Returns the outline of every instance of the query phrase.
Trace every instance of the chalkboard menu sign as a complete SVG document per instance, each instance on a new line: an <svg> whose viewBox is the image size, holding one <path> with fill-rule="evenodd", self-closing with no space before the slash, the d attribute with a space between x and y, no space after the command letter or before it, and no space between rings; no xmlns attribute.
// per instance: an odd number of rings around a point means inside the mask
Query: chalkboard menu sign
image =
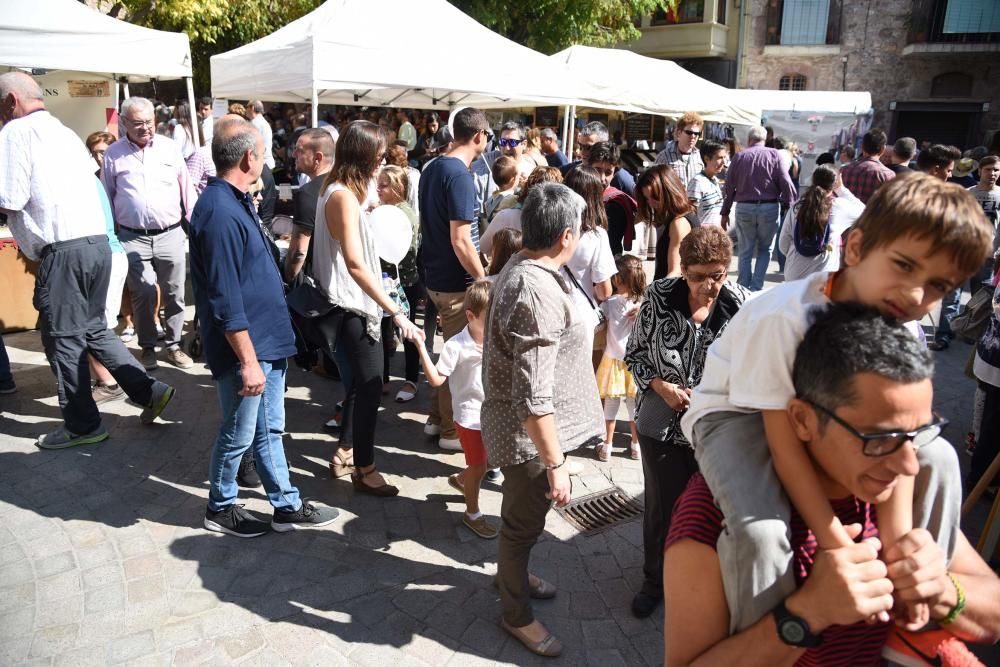
<svg viewBox="0 0 1000 667"><path fill-rule="evenodd" d="M668 139L665 135L666 127L666 118L663 116L654 116L653 119L653 130L652 128L653 141L658 142L664 141Z"/></svg>
<svg viewBox="0 0 1000 667"><path fill-rule="evenodd" d="M536 107L535 112L534 125L539 128L544 127L558 127L558 114L559 108L555 106L550 107Z"/></svg>
<svg viewBox="0 0 1000 667"><path fill-rule="evenodd" d="M645 114L635 114L627 116L625 132L626 138L630 145L634 142L643 140L650 141L653 122L652 116Z"/></svg>

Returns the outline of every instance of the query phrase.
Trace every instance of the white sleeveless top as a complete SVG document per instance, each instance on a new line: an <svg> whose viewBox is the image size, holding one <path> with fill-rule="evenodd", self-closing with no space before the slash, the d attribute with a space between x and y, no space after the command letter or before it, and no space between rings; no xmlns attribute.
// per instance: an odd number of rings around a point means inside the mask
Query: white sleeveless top
<svg viewBox="0 0 1000 667"><path fill-rule="evenodd" d="M319 200L317 207L315 225L312 241L313 245L312 275L318 287L325 292L331 303L365 318L367 334L376 341L380 339L380 309L374 300L364 292L351 276L348 270L341 243L331 236L326 222L325 207L331 195L338 191L345 191L354 196L344 184L336 182L329 186ZM366 211L358 204L359 217L358 226L364 262L376 283L380 283L380 265Z"/></svg>

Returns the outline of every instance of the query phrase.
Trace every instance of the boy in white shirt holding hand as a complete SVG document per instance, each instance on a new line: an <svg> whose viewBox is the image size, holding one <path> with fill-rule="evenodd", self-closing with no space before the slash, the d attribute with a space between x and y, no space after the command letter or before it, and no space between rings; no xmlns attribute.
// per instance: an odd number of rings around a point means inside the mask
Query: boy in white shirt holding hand
<svg viewBox="0 0 1000 667"><path fill-rule="evenodd" d="M462 523L480 537L491 540L499 536L498 529L481 512L479 506L480 485L487 469L487 454L482 440L480 428L480 413L484 395L482 380L482 352L486 311L492 284L484 279L472 284L466 291L463 306L469 324L458 334L446 341L435 367L424 345L418 346L425 375L430 385L436 387L448 381L450 387L455 426L466 460L466 470L448 477L449 484L464 495L466 507Z"/></svg>

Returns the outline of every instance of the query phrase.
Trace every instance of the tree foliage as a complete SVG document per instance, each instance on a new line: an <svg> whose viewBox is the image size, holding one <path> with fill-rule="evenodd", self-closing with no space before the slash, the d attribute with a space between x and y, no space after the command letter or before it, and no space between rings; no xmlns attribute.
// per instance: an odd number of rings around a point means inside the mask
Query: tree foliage
<svg viewBox="0 0 1000 667"><path fill-rule="evenodd" d="M106 14L141 26L162 30L188 33L191 45L195 87L199 94L208 94L210 87L210 56L237 48L267 35L311 11L321 4L323 0L118 0L106 8Z"/></svg>
<svg viewBox="0 0 1000 667"><path fill-rule="evenodd" d="M676 9L679 0L448 0L454 5L484 25L516 42L547 54L552 54L575 44L595 46L610 46L638 38L640 33L633 23L638 17L651 14L658 9Z"/></svg>

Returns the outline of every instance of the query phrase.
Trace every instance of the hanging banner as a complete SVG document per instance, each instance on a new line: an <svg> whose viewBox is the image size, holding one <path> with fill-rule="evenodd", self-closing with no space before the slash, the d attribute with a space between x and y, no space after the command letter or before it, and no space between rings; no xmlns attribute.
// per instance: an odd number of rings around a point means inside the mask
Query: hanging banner
<svg viewBox="0 0 1000 667"><path fill-rule="evenodd" d="M785 137L799 147L799 156L802 162L799 181L802 186L809 185L812 172L814 171L816 158L821 154L832 149L840 132L854 124L859 116L853 113L834 113L797 110L764 110L762 116L764 125L772 128L775 136Z"/></svg>

